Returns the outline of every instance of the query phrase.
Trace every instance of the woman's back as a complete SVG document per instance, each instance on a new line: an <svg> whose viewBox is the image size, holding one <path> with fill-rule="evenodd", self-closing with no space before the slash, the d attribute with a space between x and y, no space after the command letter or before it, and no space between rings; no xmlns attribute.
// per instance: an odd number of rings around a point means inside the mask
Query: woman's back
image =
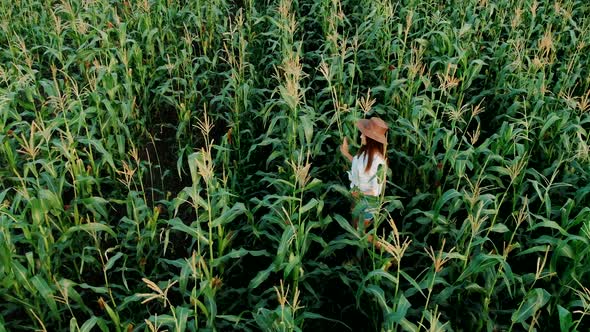
<svg viewBox="0 0 590 332"><path fill-rule="evenodd" d="M381 195L381 185L379 181L379 167L385 165L385 161L383 157L380 153L375 153L373 156L373 161L370 168L367 171L368 156L366 152L353 157L351 169L348 173L351 183L350 187L352 188L356 187L366 195L377 196Z"/></svg>

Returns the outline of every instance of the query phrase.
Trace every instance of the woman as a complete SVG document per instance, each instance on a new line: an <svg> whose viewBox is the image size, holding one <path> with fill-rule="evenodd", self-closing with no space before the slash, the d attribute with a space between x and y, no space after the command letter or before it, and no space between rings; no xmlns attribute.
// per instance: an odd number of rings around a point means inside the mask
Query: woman
<svg viewBox="0 0 590 332"><path fill-rule="evenodd" d="M379 207L379 197L383 189L384 175L386 165L385 150L387 142L386 134L389 126L381 118L373 117L370 119L364 119L357 121L356 125L361 133L361 147L358 152L354 157L350 154L346 136L340 148L341 152L348 160L352 162L351 169L348 173L351 182L350 187L356 204L355 211L362 211L358 216L363 217L365 228L369 225ZM355 214L353 217L353 226L358 229L358 218Z"/></svg>

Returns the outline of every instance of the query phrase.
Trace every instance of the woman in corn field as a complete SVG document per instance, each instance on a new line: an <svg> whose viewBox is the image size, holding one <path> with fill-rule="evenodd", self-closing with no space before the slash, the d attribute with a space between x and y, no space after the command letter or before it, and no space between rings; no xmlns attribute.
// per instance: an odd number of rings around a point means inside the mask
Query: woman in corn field
<svg viewBox="0 0 590 332"><path fill-rule="evenodd" d="M350 181L351 194L354 199L353 226L358 229L358 222L359 218L363 218L365 228L369 226L379 208L379 197L383 189L384 179L384 174L386 165L385 150L387 143L387 136L388 124L381 119L376 117L368 119L361 119L355 124L361 133L361 146L357 154L353 157L350 153L347 138L345 137L340 148L342 154L352 163L351 169L348 173ZM372 236L368 239L372 242Z"/></svg>

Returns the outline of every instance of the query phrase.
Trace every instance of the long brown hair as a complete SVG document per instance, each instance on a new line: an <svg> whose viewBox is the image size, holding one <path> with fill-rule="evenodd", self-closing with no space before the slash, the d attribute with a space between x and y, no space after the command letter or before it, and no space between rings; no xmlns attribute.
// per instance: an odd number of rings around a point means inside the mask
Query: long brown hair
<svg viewBox="0 0 590 332"><path fill-rule="evenodd" d="M359 150L358 154L359 156L365 153L368 159L366 169L365 167L365 172L369 171L371 168L375 154L380 153L385 160L384 148L383 144L365 135L366 139L366 144L362 146Z"/></svg>

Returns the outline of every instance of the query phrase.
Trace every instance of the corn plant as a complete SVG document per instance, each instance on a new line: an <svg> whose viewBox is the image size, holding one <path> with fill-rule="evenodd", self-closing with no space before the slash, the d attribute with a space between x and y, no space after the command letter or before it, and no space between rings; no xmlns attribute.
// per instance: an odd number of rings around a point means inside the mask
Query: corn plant
<svg viewBox="0 0 590 332"><path fill-rule="evenodd" d="M589 325L588 244L590 240L590 136L589 7L584 0L539 1L535 0L470 0L461 2L356 0L196 1L80 1L1 0L0 5L0 282L0 330L130 331L135 330L370 330L405 331L582 330ZM378 212L370 228L355 229L346 172L350 164L338 155L338 146L346 136L355 150L360 145L355 120L379 115L390 125L387 148L388 170Z"/></svg>

